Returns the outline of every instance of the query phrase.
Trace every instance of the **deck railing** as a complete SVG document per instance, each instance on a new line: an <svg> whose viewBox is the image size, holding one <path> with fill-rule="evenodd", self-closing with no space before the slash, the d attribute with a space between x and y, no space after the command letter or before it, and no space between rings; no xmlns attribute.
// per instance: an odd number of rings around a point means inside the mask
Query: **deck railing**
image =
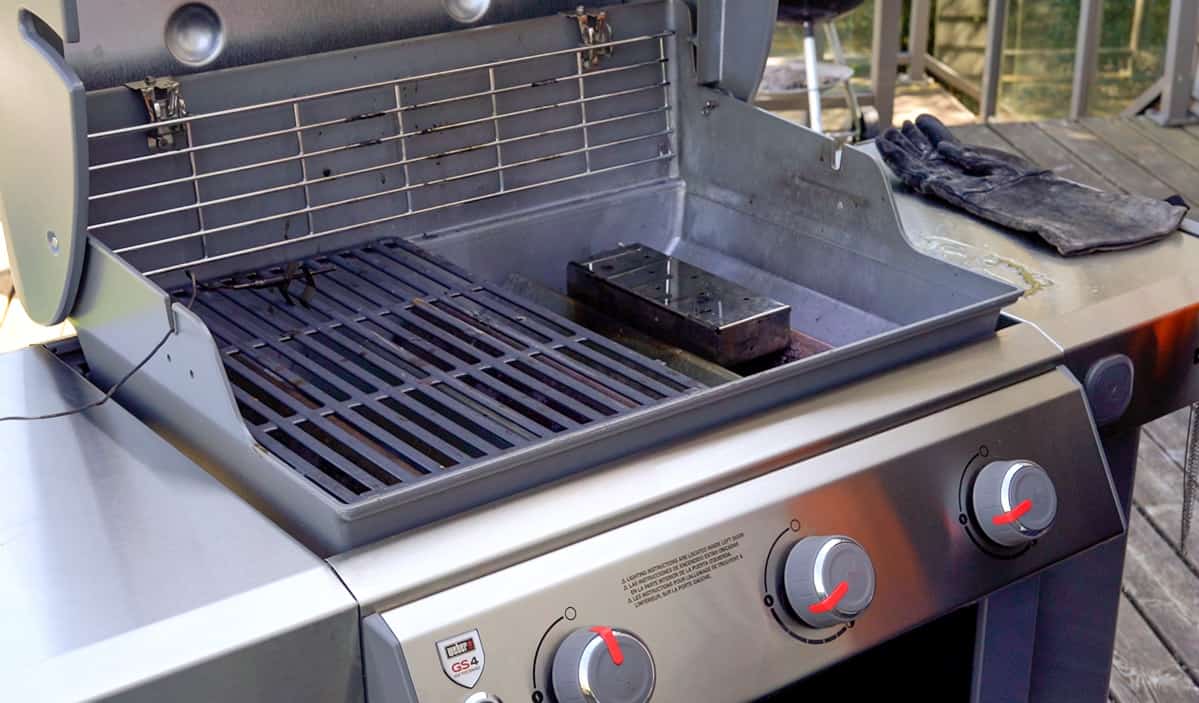
<svg viewBox="0 0 1199 703"><path fill-rule="evenodd" d="M977 100L980 121L988 121L997 114L1009 0L989 0L982 75L978 82L965 76L928 52L931 0L912 0L909 25L908 52L899 53L899 29L903 2L899 0L875 0L871 73L873 101L882 125L891 124L898 67L906 63L908 78L922 80L926 73L948 86ZM1199 0L1171 0L1167 42L1163 76L1130 104L1126 113L1146 112L1162 125L1173 125L1194 121L1199 113L1199 83L1196 79L1196 40L1199 35ZM1099 64L1103 0L1081 0L1073 70L1069 117L1076 119L1088 115ZM1135 21L1130 46L1135 51L1140 23ZM1148 110L1156 102L1158 109Z"/></svg>

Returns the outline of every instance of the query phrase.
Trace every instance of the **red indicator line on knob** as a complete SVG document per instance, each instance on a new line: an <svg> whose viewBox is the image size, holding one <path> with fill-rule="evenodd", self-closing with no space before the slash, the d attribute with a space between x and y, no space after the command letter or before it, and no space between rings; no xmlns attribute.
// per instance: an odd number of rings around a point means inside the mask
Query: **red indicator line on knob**
<svg viewBox="0 0 1199 703"><path fill-rule="evenodd" d="M604 642L607 648L609 655L616 666L621 666L623 663L623 654L620 648L619 643L610 627L596 626L589 629L594 633L598 635Z"/></svg>
<svg viewBox="0 0 1199 703"><path fill-rule="evenodd" d="M847 593L849 589L849 585L846 581L842 581L835 587L833 591L828 597L809 606L810 613L818 614L828 612L834 609L839 602Z"/></svg>
<svg viewBox="0 0 1199 703"><path fill-rule="evenodd" d="M998 525L1005 525L1015 522L1031 510L1033 505L1031 499L1025 499L1009 511L995 515L992 519L993 524Z"/></svg>

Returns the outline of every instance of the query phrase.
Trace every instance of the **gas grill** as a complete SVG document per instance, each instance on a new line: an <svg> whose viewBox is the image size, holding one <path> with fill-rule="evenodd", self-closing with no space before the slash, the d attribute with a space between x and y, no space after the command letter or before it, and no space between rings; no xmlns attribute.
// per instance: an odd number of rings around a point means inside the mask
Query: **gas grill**
<svg viewBox="0 0 1199 703"><path fill-rule="evenodd" d="M1083 388L1063 365L1063 348L1032 325L999 314L1021 290L918 252L904 234L884 172L868 152L843 146L749 106L766 57L775 3L647 0L591 8L553 1L422 0L401 6L365 4L288 15L286 40L275 40L257 17L288 12L289 3L154 5L137 16L158 34L125 36L113 24L134 12L48 1L4 49L43 79L39 111L4 112L3 153L30 159L27 135L41 135L40 170L0 175L16 283L30 315L47 324L69 316L79 335L51 351L296 539L334 570L359 607L365 695L373 701L626 700L739 700L757 697L957 610L1121 533L1124 522L1086 396L1131 394L1131 381ZM46 35L67 40L65 61ZM278 696L303 699L281 682Z"/></svg>
<svg viewBox="0 0 1199 703"><path fill-rule="evenodd" d="M202 338L175 349L190 332L174 335L120 396L153 417L153 424L265 505L322 554L336 553L844 381L989 333L1015 289L919 255L904 240L890 204L869 193L886 188L875 162L765 116L746 154L758 157L786 138L821 167L800 174L783 165L768 186L737 181L756 164L741 155L733 125L744 102L703 97L691 67L680 69L680 5L646 1L596 10L565 7L556 15L462 32L172 77L154 77L87 92L87 224L88 268L73 315L92 378L112 384L170 329L193 328ZM665 251L712 282L717 329L728 329L742 297L765 296L825 353L739 368L754 357L711 358L737 370L712 388L511 293L514 278L539 296L566 294L569 267L622 245ZM768 350L790 340L764 328L750 334ZM658 339L668 356L695 357L676 340ZM611 315L610 304L574 297Z"/></svg>

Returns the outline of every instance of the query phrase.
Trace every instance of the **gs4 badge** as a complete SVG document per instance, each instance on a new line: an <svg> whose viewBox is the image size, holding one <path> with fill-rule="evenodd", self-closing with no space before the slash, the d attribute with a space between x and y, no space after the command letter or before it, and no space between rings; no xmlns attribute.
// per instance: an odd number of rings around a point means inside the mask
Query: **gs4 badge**
<svg viewBox="0 0 1199 703"><path fill-rule="evenodd" d="M466 688L472 688L478 681L484 669L485 659L482 642L478 630L472 630L437 642L436 646L443 671L453 682Z"/></svg>

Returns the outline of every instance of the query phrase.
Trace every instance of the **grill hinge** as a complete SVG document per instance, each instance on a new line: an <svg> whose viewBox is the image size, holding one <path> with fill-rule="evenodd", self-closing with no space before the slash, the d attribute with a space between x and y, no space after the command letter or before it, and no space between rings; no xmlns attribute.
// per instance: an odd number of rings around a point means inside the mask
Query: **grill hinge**
<svg viewBox="0 0 1199 703"><path fill-rule="evenodd" d="M606 11L588 12L584 6L579 5L574 15L578 22L582 43L587 46L599 46L582 53L582 63L584 68L589 70L598 67L601 58L613 55L614 47L603 45L613 40L613 32L612 25L607 22Z"/></svg>
<svg viewBox="0 0 1199 703"><path fill-rule="evenodd" d="M187 116L187 110L179 82L171 77L147 77L143 80L126 83L127 87L141 94L151 122L162 122ZM185 124L173 124L156 128L147 134L148 148L153 152L168 151L177 148L176 136L184 133L186 128Z"/></svg>

